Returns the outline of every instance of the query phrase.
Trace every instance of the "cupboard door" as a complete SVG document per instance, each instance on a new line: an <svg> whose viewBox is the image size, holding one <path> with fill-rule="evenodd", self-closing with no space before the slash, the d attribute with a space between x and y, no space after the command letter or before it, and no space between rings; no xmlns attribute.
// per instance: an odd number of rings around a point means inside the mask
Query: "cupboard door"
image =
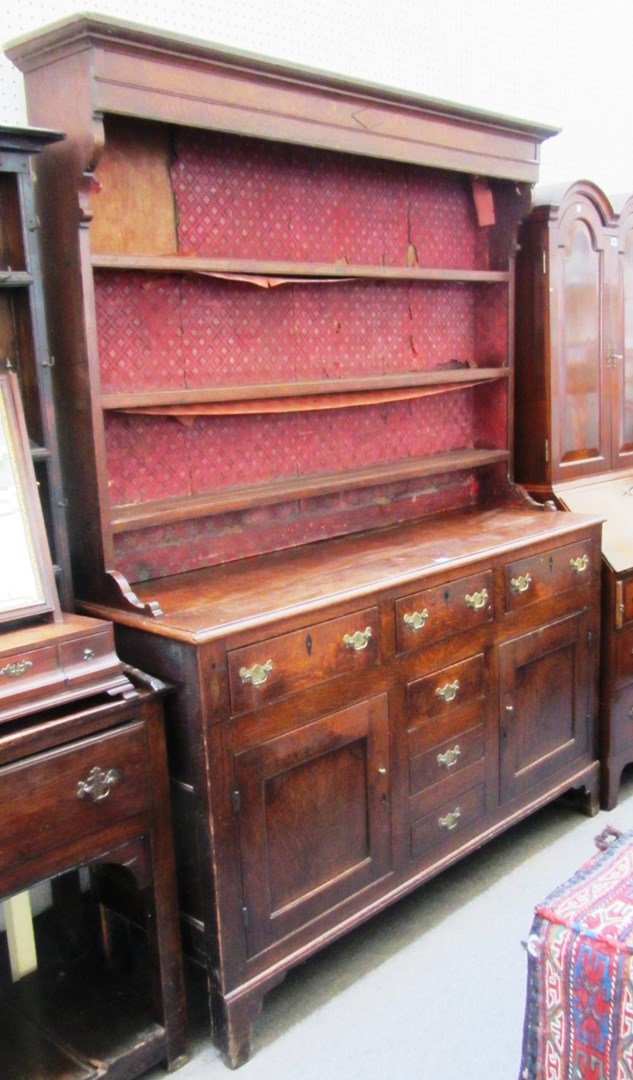
<svg viewBox="0 0 633 1080"><path fill-rule="evenodd" d="M630 208L621 218L618 251L618 278L616 295L617 301L616 319L618 328L613 341L609 343L607 360L610 370L612 393L613 443L613 468L631 467L633 463L633 204Z"/></svg>
<svg viewBox="0 0 633 1080"><path fill-rule="evenodd" d="M592 653L591 615L584 611L512 640L500 646L501 729L500 762L501 800L506 801L525 792L588 751L593 687L590 680L594 667Z"/></svg>
<svg viewBox="0 0 633 1080"><path fill-rule="evenodd" d="M610 273L610 236L606 236L598 212L579 195L562 213L558 229L553 232L550 253L551 267L552 385L552 480L557 481L609 469L611 456L608 393L605 383L604 349L607 326L605 275Z"/></svg>
<svg viewBox="0 0 633 1080"><path fill-rule="evenodd" d="M381 877L390 870L389 743L387 696L381 695L320 718L305 726L235 754L234 762L239 804L239 829L248 955L253 956Z"/></svg>

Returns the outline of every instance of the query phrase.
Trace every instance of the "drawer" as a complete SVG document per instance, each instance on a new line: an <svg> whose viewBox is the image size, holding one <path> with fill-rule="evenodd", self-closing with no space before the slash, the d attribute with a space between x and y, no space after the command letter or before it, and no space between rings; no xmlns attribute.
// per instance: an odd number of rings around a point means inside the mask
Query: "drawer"
<svg viewBox="0 0 633 1080"><path fill-rule="evenodd" d="M0 868L23 859L29 859L96 832L145 811L152 803L145 729L140 722L72 744L52 752L31 757L0 770ZM90 847L85 854L94 853Z"/></svg>
<svg viewBox="0 0 633 1080"><path fill-rule="evenodd" d="M615 653L615 679L616 685L621 685L633 680L633 628L616 636Z"/></svg>
<svg viewBox="0 0 633 1080"><path fill-rule="evenodd" d="M409 794L414 794L460 772L484 757L484 725L480 724L440 743L422 753L416 754L410 743L410 758L409 775L410 779Z"/></svg>
<svg viewBox="0 0 633 1080"><path fill-rule="evenodd" d="M453 635L493 621L494 613L492 573L488 571L479 574L456 580L400 598L395 605L396 631L396 647L398 652L406 652L416 648L423 647Z"/></svg>
<svg viewBox="0 0 633 1080"><path fill-rule="evenodd" d="M377 609L373 607L338 618L311 625L298 631L271 638L249 646L228 652L228 660L232 714L245 712L339 676L365 670L379 661L379 622Z"/></svg>
<svg viewBox="0 0 633 1080"><path fill-rule="evenodd" d="M409 724L413 726L423 721L444 721L449 725L446 732L447 737L451 732L451 716L457 724L464 709L473 706L479 709L484 696L484 680L485 674L484 655L480 653L456 664L438 670L408 684L407 689L407 714ZM429 742L427 746L435 745L438 736L433 737L434 725L426 723L423 726L428 733ZM460 730L454 727L454 731ZM423 738L422 734L417 738Z"/></svg>
<svg viewBox="0 0 633 1080"><path fill-rule="evenodd" d="M121 671L122 665L115 652L113 630L110 625L105 625L96 632L84 635L60 645L61 666L71 688L90 682L97 683L101 677L106 678L110 675Z"/></svg>
<svg viewBox="0 0 633 1080"><path fill-rule="evenodd" d="M61 690L65 687L65 678L59 662L59 654L55 645L25 651L4 656L0 665L0 712L17 700L26 702L42 696L50 691Z"/></svg>
<svg viewBox="0 0 633 1080"><path fill-rule="evenodd" d="M479 784L415 822L411 826L411 858L417 858L433 848L450 844L483 816L485 808L485 784Z"/></svg>
<svg viewBox="0 0 633 1080"><path fill-rule="evenodd" d="M510 612L521 609L529 605L578 588L591 582L594 568L591 559L592 544L590 540L586 539L530 557L512 562L505 566L506 610Z"/></svg>

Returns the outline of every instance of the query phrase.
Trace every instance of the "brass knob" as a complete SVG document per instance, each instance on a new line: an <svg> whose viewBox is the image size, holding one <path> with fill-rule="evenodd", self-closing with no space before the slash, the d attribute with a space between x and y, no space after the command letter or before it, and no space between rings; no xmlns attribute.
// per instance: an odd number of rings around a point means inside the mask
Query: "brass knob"
<svg viewBox="0 0 633 1080"><path fill-rule="evenodd" d="M111 768L105 771L95 765L91 770L86 781L80 780L77 785L77 799L91 798L94 803L108 798L112 789L122 778L122 772L117 768Z"/></svg>
<svg viewBox="0 0 633 1080"><path fill-rule="evenodd" d="M403 617L403 621L406 628L414 632L419 630L424 627L429 617L429 612L427 608L424 608L421 612L415 611L411 613L405 613Z"/></svg>
<svg viewBox="0 0 633 1080"><path fill-rule="evenodd" d="M461 815L460 807L456 807L455 809L443 817L438 819L438 823L441 827L451 831L456 828Z"/></svg>
<svg viewBox="0 0 633 1080"><path fill-rule="evenodd" d="M366 648L372 635L371 627L367 626L364 631L357 631L351 635L346 633L343 638L343 642L345 647L358 652Z"/></svg>
<svg viewBox="0 0 633 1080"><path fill-rule="evenodd" d="M465 594L465 604L476 611L484 608L488 600L488 592L486 588L473 594Z"/></svg>
<svg viewBox="0 0 633 1080"><path fill-rule="evenodd" d="M450 702L454 700L459 689L459 682L456 678L452 683L448 683L442 687L437 688L435 692L437 697L447 702Z"/></svg>
<svg viewBox="0 0 633 1080"><path fill-rule="evenodd" d="M510 583L513 591L517 593L525 593L529 588L532 580L530 574L526 573L515 578L512 578Z"/></svg>
<svg viewBox="0 0 633 1080"><path fill-rule="evenodd" d="M239 671L239 676L242 683L246 685L250 684L256 687L266 682L273 669L273 663L270 658L263 665L255 664L251 668L241 667Z"/></svg>

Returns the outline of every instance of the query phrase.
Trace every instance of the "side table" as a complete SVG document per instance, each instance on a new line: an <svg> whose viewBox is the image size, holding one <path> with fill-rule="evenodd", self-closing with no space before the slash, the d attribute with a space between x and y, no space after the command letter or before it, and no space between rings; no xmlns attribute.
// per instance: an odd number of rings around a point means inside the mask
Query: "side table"
<svg viewBox="0 0 633 1080"><path fill-rule="evenodd" d="M172 1071L187 1060L186 1019L169 804L162 695L144 688L134 697L114 699L100 695L30 715L0 727L0 901L51 879L53 904L35 918L37 970L11 983L6 957L0 956L0 1035L4 1079L47 1076L47 1080L106 1077L127 1080L162 1062Z"/></svg>

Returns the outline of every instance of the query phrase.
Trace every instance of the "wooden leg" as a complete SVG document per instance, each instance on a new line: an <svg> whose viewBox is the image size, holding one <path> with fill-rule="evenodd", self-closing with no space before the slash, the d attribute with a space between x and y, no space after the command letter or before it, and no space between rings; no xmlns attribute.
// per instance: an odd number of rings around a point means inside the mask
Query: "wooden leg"
<svg viewBox="0 0 633 1080"><path fill-rule="evenodd" d="M245 995L230 1001L211 991L211 1005L214 1039L220 1050L224 1063L231 1069L235 1069L244 1064L250 1057L252 1049L252 1025L261 1011L263 1000L263 993Z"/></svg>

